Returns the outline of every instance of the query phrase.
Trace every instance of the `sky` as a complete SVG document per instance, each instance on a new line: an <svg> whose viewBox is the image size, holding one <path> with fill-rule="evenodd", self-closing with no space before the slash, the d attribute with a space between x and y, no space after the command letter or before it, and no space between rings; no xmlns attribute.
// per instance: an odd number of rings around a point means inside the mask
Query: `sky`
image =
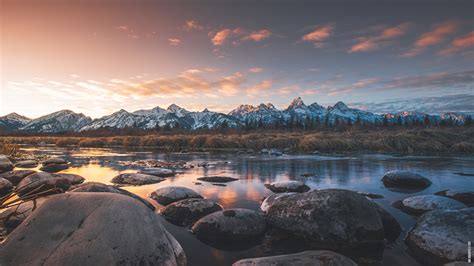
<svg viewBox="0 0 474 266"><path fill-rule="evenodd" d="M211 111L228 112L242 104L272 103L279 108L285 108L292 99L299 96L308 104L316 102L324 106L342 101L351 106L375 112L392 112L404 110L416 110L437 113L452 111L474 112L474 2L461 0L339 1L250 1L202 0L198 1L86 0L77 1L41 0L0 0L0 56L0 116L15 112L33 118L66 108L96 118L123 109L130 111L177 104L189 110L199 111L207 107Z"/></svg>

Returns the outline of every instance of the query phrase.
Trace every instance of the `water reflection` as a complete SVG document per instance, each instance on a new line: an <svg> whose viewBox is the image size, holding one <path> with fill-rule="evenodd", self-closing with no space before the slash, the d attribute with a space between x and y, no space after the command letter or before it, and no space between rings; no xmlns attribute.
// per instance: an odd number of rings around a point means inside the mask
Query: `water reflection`
<svg viewBox="0 0 474 266"><path fill-rule="evenodd" d="M124 188L152 202L156 207L161 208L146 196L158 188L172 185L189 187L209 199L217 202L225 208L237 207L258 210L261 199L272 193L263 185L274 181L291 180L301 180L313 189L332 188L343 188L385 195L385 198L376 200L396 217L406 232L415 222L414 218L392 207L391 203L408 195L385 189L380 180L384 172L397 169L415 171L430 178L433 183L428 189L410 195L432 194L443 189L460 189L472 186L472 177L455 175L454 172L474 173L474 157L433 157L429 156L419 157L395 157L387 155L366 155L346 157L306 156L288 156L276 157L260 155L255 156L228 154L162 154L149 150L97 149L66 149L49 147L45 149L29 149L30 152L65 156L72 163L72 167L62 172L78 174L85 177L87 181L94 181L109 184L112 178L121 173L138 171L138 167L124 166L118 162L150 159L187 162L197 165L204 162L209 164L208 168L198 167L184 170L178 175L157 184ZM216 249L198 240L185 228L175 226L162 219L164 226L174 235L184 248L190 265L229 265L241 258L261 256L267 255L264 247L257 246L241 251L228 251ZM417 265L405 253L404 243L400 240L385 250L384 265ZM203 182L196 183L198 178L207 175L224 175L240 179L222 186L216 186L211 183Z"/></svg>

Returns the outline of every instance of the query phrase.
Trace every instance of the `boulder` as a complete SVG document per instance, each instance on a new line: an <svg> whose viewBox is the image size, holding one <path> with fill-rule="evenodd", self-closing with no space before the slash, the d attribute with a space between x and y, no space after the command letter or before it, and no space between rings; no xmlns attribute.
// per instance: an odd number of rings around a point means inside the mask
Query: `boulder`
<svg viewBox="0 0 474 266"><path fill-rule="evenodd" d="M358 193L368 198L373 199L377 199L384 198L384 196L380 194L366 192L362 192L358 191L357 193Z"/></svg>
<svg viewBox="0 0 474 266"><path fill-rule="evenodd" d="M172 170L164 168L146 168L141 170L140 169L140 173L144 174L157 176L160 177L169 177L174 176L177 174Z"/></svg>
<svg viewBox="0 0 474 266"><path fill-rule="evenodd" d="M310 190L308 186L303 183L299 181L295 181L291 180L292 181L282 181L276 182L269 184L265 184L265 187L272 191L273 192L277 193L286 192L306 192Z"/></svg>
<svg viewBox="0 0 474 266"><path fill-rule="evenodd" d="M85 178L79 175L73 174L63 173L61 173L53 175L59 178L68 180L73 185L77 185L83 183L85 180Z"/></svg>
<svg viewBox="0 0 474 266"><path fill-rule="evenodd" d="M474 207L454 210L438 210L427 212L418 219L415 226L409 233L405 241L411 253L418 261L424 265L441 265L445 263L459 261L466 261L468 254L467 242L474 240Z"/></svg>
<svg viewBox="0 0 474 266"><path fill-rule="evenodd" d="M133 198L138 200L143 203L148 207L153 210L155 210L155 208L151 203L137 195L130 192L121 188L97 182L87 182L82 184L73 186L69 189L69 192L97 192L116 193L132 197Z"/></svg>
<svg viewBox="0 0 474 266"><path fill-rule="evenodd" d="M198 178L198 180L207 182L218 183L225 183L235 181L239 180L238 179L230 177L224 176L205 176L207 177L202 177Z"/></svg>
<svg viewBox="0 0 474 266"><path fill-rule="evenodd" d="M318 265L323 266L356 266L357 264L350 259L340 254L331 251L323 250L312 250L298 253L283 255L267 257L253 258L240 260L232 264L232 266L284 266L288 265L297 266Z"/></svg>
<svg viewBox="0 0 474 266"><path fill-rule="evenodd" d="M8 194L13 190L13 186L11 182L9 180L0 177L0 198Z"/></svg>
<svg viewBox="0 0 474 266"><path fill-rule="evenodd" d="M36 171L32 170L14 170L12 171L6 172L2 174L0 174L0 177L4 178L10 181L14 186L18 185L18 184L22 179L31 174L36 173Z"/></svg>
<svg viewBox="0 0 474 266"><path fill-rule="evenodd" d="M161 177L160 177L153 175L138 173L123 173L125 174L120 174L114 177L111 181L113 183L123 185L133 185L137 186L141 185L152 184L161 182L166 180Z"/></svg>
<svg viewBox="0 0 474 266"><path fill-rule="evenodd" d="M183 250L174 238L164 229L155 213L137 201L130 197L114 193L67 193L54 196L47 200L10 234L3 244L0 250L0 265L11 265L186 265L186 260Z"/></svg>
<svg viewBox="0 0 474 266"><path fill-rule="evenodd" d="M464 204L452 199L445 197L434 195L422 195L410 197L394 203L393 206L400 209L405 212L412 215L420 215L428 211L439 209L458 209L467 207Z"/></svg>
<svg viewBox="0 0 474 266"><path fill-rule="evenodd" d="M424 177L414 172L406 171L395 170L395 171L386 172L382 179L383 184L388 188L419 190L425 189L431 185L431 181Z"/></svg>
<svg viewBox="0 0 474 266"><path fill-rule="evenodd" d="M34 168L38 166L38 162L35 160L25 160L17 162L16 161L15 167L22 168Z"/></svg>
<svg viewBox="0 0 474 266"><path fill-rule="evenodd" d="M64 178L58 175L44 172L38 172L27 176L20 181L15 190L20 196L25 196L30 192L35 191L34 194L38 193L53 189L58 189L55 191L50 191L52 194L66 191L72 186L70 178Z"/></svg>
<svg viewBox="0 0 474 266"><path fill-rule="evenodd" d="M472 207L474 206L474 191L470 190L445 190L437 192L434 194L447 197L458 201L465 204L466 205Z"/></svg>
<svg viewBox="0 0 474 266"><path fill-rule="evenodd" d="M400 235L401 231L401 227L397 220L386 210L379 205L374 202L375 203L373 203L380 217L383 226L385 239L390 243L396 240Z"/></svg>
<svg viewBox="0 0 474 266"><path fill-rule="evenodd" d="M45 166L52 164L67 164L68 162L64 159L56 157L54 158L50 158L43 161L42 160L42 165Z"/></svg>
<svg viewBox="0 0 474 266"><path fill-rule="evenodd" d="M0 241L1 241L18 226L35 210L48 198L42 197L32 201L23 202L19 205L14 206L10 207L0 214Z"/></svg>
<svg viewBox="0 0 474 266"><path fill-rule="evenodd" d="M222 240L229 241L250 239L260 237L265 233L266 227L266 223L264 217L260 214L252 210L235 208L237 209L230 209L212 213L198 220L193 226L191 230L197 237L201 239Z"/></svg>
<svg viewBox="0 0 474 266"><path fill-rule="evenodd" d="M177 186L170 186L166 187L163 187L156 190L148 196L153 199L160 204L165 206L172 203L185 199L194 198L203 198L202 196L193 190L185 187Z"/></svg>
<svg viewBox="0 0 474 266"><path fill-rule="evenodd" d="M52 163L54 164L43 165L40 169L42 171L50 173L55 173L69 168L69 165L67 164L56 164Z"/></svg>
<svg viewBox="0 0 474 266"><path fill-rule="evenodd" d="M14 166L11 162L8 157L4 155L0 155L0 174L6 172L11 171L14 167Z"/></svg>
<svg viewBox="0 0 474 266"><path fill-rule="evenodd" d="M278 194L273 194L265 198L261 204L260 208L262 211L262 212L266 213L270 207L271 206L275 203L274 202L280 198L284 197L288 195L295 194L293 193L276 193Z"/></svg>
<svg viewBox="0 0 474 266"><path fill-rule="evenodd" d="M186 199L175 202L168 205L164 208L160 210L161 215L162 215L170 222L177 225L182 226L188 226L194 224L198 220L203 217L209 214L222 210L221 206L211 201L205 199L195 198L189 198L191 199Z"/></svg>
<svg viewBox="0 0 474 266"><path fill-rule="evenodd" d="M381 259L384 248L384 228L377 209L370 200L354 191L339 189L326 189L322 190L315 190L304 193L297 193L279 198L269 208L266 215L267 221L270 225L284 230L305 241L311 249L327 249L340 252L353 258Z"/></svg>

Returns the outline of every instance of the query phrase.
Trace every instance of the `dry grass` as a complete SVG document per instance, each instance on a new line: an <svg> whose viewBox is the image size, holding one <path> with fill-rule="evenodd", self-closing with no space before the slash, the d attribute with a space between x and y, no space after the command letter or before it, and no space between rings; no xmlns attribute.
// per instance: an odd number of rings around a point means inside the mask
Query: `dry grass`
<svg viewBox="0 0 474 266"><path fill-rule="evenodd" d="M161 135L155 134L140 136L85 137L50 136L34 137L4 137L11 143L17 143L34 145L49 144L60 146L103 147L114 147L118 146L131 147L153 147L162 149L166 151L213 149L249 149L258 150L265 148L287 149L296 152L312 152L316 151L323 152L474 152L474 127L452 127L451 128L413 129L382 129L370 130L354 129L340 132L330 131L290 132L264 132L219 134L215 133L203 134L190 133L170 134Z"/></svg>

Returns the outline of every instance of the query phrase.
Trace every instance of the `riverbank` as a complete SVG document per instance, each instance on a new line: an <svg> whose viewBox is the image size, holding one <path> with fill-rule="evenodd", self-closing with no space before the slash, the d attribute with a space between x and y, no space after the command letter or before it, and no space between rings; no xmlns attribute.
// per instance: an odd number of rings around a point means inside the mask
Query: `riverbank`
<svg viewBox="0 0 474 266"><path fill-rule="evenodd" d="M74 146L85 147L152 147L167 151L197 151L217 149L247 149L257 151L264 149L277 149L287 152L310 153L316 152L327 153L370 152L381 152L386 153L390 152L407 153L438 152L469 153L474 152L474 127L451 127L449 128L397 129L372 129L368 130L356 129L339 132L333 131L272 132L254 132L200 133L154 134L139 136L130 135L126 136L88 137L72 136L3 136L1 142L12 144L45 145L56 145L60 147Z"/></svg>

